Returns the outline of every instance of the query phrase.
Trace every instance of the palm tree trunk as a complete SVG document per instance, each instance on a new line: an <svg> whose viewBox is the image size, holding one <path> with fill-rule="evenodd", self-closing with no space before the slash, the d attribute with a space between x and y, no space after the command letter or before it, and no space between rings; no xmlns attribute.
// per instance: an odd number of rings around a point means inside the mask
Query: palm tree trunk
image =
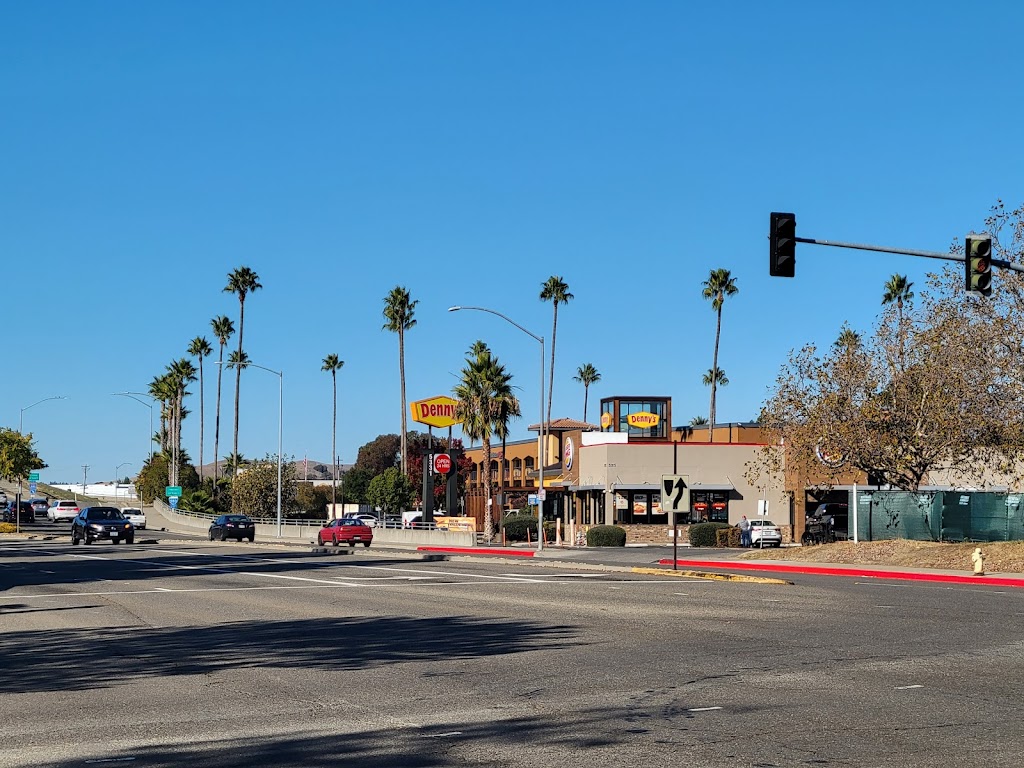
<svg viewBox="0 0 1024 768"><path fill-rule="evenodd" d="M243 353L244 309L244 300L240 299L239 341L238 350L238 364L236 367L236 386L235 391L234 414L233 454L237 457L238 451L239 415L240 393L240 378L242 369ZM233 474L237 474L237 470Z"/></svg>
<svg viewBox="0 0 1024 768"><path fill-rule="evenodd" d="M223 359L224 345L220 344L217 384L217 396L215 426L214 477L214 495L216 498L217 492L217 480L219 476L219 429L221 398L221 389L223 365Z"/></svg>
<svg viewBox="0 0 1024 768"><path fill-rule="evenodd" d="M336 386L336 372L332 369L333 402L332 423L332 508L330 518L334 519L336 512L336 492L337 472L336 449L336 413L337 409Z"/></svg>
<svg viewBox="0 0 1024 768"><path fill-rule="evenodd" d="M584 423L587 419L588 399L589 385L585 383L584 413Z"/></svg>
<svg viewBox="0 0 1024 768"><path fill-rule="evenodd" d="M199 457L199 472L200 480L202 483L203 477L204 434L204 386L203 363L203 358L200 354L199 359L200 402L200 433L199 440L200 444Z"/></svg>
<svg viewBox="0 0 1024 768"><path fill-rule="evenodd" d="M486 541L490 542L493 538L492 495L492 485L490 468L491 458L491 446L489 436L484 436L483 441L483 453L485 469L484 485L485 487L485 495L484 536Z"/></svg>
<svg viewBox="0 0 1024 768"><path fill-rule="evenodd" d="M404 330L400 328L398 333L399 337L400 363L401 414L401 438L400 442L401 458L401 470L404 475L408 475L407 446L406 394L405 364L404 366Z"/></svg>
<svg viewBox="0 0 1024 768"><path fill-rule="evenodd" d="M714 431L716 415L716 400L717 378L718 368L717 364L719 349L721 321L721 306L718 307L717 315L716 334L713 361L710 403L709 426L709 442L714 442Z"/></svg>
<svg viewBox="0 0 1024 768"><path fill-rule="evenodd" d="M556 299L553 303L554 308L553 317L553 328L551 342L551 356L550 375L548 383L548 400L546 421L550 425L553 393L554 372L555 362L555 345L557 325L557 311L558 303ZM541 425L541 431L543 434L543 425Z"/></svg>

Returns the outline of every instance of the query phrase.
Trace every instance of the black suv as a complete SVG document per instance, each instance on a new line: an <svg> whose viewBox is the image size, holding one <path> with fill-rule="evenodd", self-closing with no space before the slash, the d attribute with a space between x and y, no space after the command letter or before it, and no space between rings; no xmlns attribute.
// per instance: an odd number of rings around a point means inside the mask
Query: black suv
<svg viewBox="0 0 1024 768"><path fill-rule="evenodd" d="M10 501L7 505L3 512L3 522L12 523L18 522L23 523L29 522L34 524L35 520L35 511L32 505L29 501ZM15 509L18 510L16 515Z"/></svg>
<svg viewBox="0 0 1024 768"><path fill-rule="evenodd" d="M85 544L90 544L97 539L108 539L116 544L124 541L130 544L134 542L134 528L129 520L124 517L119 510L113 507L104 507L99 506L85 508L73 519L71 529L71 543L75 545L84 540Z"/></svg>

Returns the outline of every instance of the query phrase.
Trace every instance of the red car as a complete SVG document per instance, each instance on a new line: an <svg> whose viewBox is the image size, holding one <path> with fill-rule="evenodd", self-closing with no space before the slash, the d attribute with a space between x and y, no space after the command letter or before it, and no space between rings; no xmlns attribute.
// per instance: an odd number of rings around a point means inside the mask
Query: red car
<svg viewBox="0 0 1024 768"><path fill-rule="evenodd" d="M336 546L340 543L346 543L353 548L357 543L362 543L365 547L369 547L373 538L373 530L358 518L340 518L332 521L320 530L317 537L318 545L323 546L329 542Z"/></svg>

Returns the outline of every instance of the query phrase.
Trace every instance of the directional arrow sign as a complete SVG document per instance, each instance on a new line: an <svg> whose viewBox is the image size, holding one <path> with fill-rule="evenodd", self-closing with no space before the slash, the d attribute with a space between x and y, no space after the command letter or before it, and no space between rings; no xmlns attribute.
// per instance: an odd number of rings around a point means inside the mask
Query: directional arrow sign
<svg viewBox="0 0 1024 768"><path fill-rule="evenodd" d="M664 474L662 478L662 510L674 513L689 512L690 502L689 475L674 475Z"/></svg>

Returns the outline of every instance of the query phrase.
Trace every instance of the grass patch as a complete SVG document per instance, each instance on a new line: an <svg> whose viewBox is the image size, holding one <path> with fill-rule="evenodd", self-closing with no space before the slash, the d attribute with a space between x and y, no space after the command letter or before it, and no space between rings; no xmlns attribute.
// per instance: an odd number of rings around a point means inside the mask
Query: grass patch
<svg viewBox="0 0 1024 768"><path fill-rule="evenodd" d="M753 550L742 555L741 559L765 559L801 562L882 565L942 569L969 572L973 570L971 555L977 547L981 548L985 558L985 572L990 573L1024 573L1024 541L977 543L943 543L898 539L872 542L841 542L805 547L791 547L768 550Z"/></svg>

